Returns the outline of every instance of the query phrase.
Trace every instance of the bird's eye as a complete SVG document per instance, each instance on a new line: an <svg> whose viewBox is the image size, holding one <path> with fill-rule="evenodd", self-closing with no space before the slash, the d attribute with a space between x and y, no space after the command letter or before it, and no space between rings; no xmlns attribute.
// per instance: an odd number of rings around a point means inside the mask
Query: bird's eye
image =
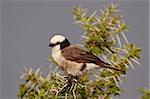
<svg viewBox="0 0 150 99"><path fill-rule="evenodd" d="M54 45L59 45L61 43L59 42L58 42Z"/></svg>

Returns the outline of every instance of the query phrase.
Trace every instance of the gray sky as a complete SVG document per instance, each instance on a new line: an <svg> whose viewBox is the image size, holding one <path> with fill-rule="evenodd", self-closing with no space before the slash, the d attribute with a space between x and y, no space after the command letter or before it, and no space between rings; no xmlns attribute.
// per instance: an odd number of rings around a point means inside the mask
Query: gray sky
<svg viewBox="0 0 150 99"><path fill-rule="evenodd" d="M4 0L0 5L1 9L0 10L0 41L1 39L0 46L0 68L1 66L0 73L1 73L0 80L0 85L2 99L9 99L16 98L16 90L18 87L16 81L19 81L20 72L24 66L30 67L35 69L41 66L41 69L44 74L48 73L48 67L49 63L47 59L50 53L50 49L48 46L49 42L49 38L55 33L62 34L66 36L72 43L81 43L80 37L82 33L81 28L77 25L73 24L72 12L71 11L73 7L77 5L81 5L86 8L91 12L95 10L100 9L111 0L97 0L91 1L87 0L83 1L77 0L78 1L72 0L74 1L68 0L61 1L59 0L55 1L49 0L44 1L40 0L42 2L32 2L36 0L21 2L25 0ZM125 16L125 20L129 27L130 31L126 33L128 38L130 42L134 42L135 43L142 48L142 52L141 67L135 64L136 68L135 70L130 69L127 74L128 78L124 79L121 85L125 92L119 97L115 97L114 99L138 99L140 95L138 91L139 88L148 87L148 0L124 0L126 1L121 0L119 4L119 9L124 16ZM118 1L114 0L112 1Z"/></svg>

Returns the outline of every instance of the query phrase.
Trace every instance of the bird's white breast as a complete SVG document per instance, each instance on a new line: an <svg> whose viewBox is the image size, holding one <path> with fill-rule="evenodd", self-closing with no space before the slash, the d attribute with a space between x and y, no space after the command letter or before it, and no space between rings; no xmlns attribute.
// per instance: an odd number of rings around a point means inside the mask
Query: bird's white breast
<svg viewBox="0 0 150 99"><path fill-rule="evenodd" d="M75 75L81 74L81 70L80 72L81 66L84 64L75 62L74 61L66 60L65 57L62 56L61 51L57 51L59 52L52 53L52 56L54 60L60 67L61 68L68 74Z"/></svg>
<svg viewBox="0 0 150 99"><path fill-rule="evenodd" d="M61 65L63 60L65 59L61 56L61 52L59 50L58 52L52 53L52 56L55 62L59 65Z"/></svg>

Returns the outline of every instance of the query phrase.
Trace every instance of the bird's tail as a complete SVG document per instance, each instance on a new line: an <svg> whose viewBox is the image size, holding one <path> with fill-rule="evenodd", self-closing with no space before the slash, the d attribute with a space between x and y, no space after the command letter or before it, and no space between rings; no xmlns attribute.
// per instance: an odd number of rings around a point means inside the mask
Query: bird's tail
<svg viewBox="0 0 150 99"><path fill-rule="evenodd" d="M123 70L118 69L110 66L110 64L106 63L102 61L101 63L100 61L98 65L103 68L114 69L112 70L123 72L121 73L125 74L125 71Z"/></svg>

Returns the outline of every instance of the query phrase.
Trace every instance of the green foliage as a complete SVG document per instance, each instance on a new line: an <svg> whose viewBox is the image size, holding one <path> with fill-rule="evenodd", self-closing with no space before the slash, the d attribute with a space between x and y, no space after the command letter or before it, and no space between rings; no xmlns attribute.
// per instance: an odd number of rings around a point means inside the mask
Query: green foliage
<svg viewBox="0 0 150 99"><path fill-rule="evenodd" d="M140 99L150 99L150 89L143 89L145 88L139 90L142 95L141 95Z"/></svg>
<svg viewBox="0 0 150 99"><path fill-rule="evenodd" d="M101 59L110 64L111 64L112 67L120 69L124 71L128 70L130 65L133 69L134 67L132 63L133 62L139 64L140 53L141 49L134 44L129 42L126 37L124 32L127 31L127 26L123 19L122 15L118 14L117 6L114 4L110 4L104 9L99 11L99 15L98 13L97 15L98 11L94 11L91 15L87 14L87 10L80 7L76 7L72 10L75 21L75 23L80 25L84 32L82 36L83 38L83 44L88 51L91 52L96 55L101 57ZM121 72L102 68L96 73L92 71L90 71L84 74L78 78L71 81L71 85L68 81L68 77L66 77L62 75L57 71L55 71L51 73L49 73L47 77L43 77L41 73L39 73L39 69L35 72L32 71L32 69L28 70L24 73L23 78L25 80L24 84L20 85L18 93L18 97L21 99L57 99L61 98L70 99L99 99L97 98L104 99L111 99L112 94L113 95L120 95L123 91L119 85L121 81L121 76L122 78L125 74Z"/></svg>

